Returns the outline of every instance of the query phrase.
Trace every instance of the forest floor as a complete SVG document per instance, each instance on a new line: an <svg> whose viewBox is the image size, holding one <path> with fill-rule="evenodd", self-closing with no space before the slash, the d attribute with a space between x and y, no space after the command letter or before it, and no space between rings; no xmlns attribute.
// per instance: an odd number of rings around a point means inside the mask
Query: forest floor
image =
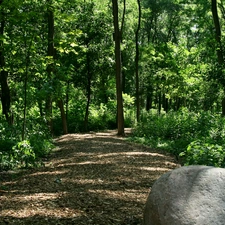
<svg viewBox="0 0 225 225"><path fill-rule="evenodd" d="M68 225L72 224L81 225L138 225L142 223L143 212L145 203L151 187L156 179L164 173L179 166L175 159L165 152L129 142L124 138L116 136L116 131L81 134L72 134L64 135L56 139L56 147L45 163L45 167L29 170L22 170L15 172L0 172L0 224L14 224L45 225L50 224L59 225L63 224Z"/></svg>

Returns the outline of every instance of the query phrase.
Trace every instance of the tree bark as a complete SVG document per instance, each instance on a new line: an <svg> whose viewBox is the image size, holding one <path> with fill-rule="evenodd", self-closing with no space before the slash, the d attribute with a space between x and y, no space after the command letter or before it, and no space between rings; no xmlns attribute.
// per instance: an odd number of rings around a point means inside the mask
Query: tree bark
<svg viewBox="0 0 225 225"><path fill-rule="evenodd" d="M137 0L138 6L138 24L137 29L135 33L135 42L136 48L135 65L136 82L136 117L138 123L140 119L140 104L139 87L139 67L138 69L139 63L139 35L141 19L141 9L140 0Z"/></svg>
<svg viewBox="0 0 225 225"><path fill-rule="evenodd" d="M27 43L26 37L24 37L25 47L26 50L27 48L26 59L26 68L24 80L24 104L23 115L23 119L22 136L22 140L25 140L26 138L26 126L27 110L27 90L28 76L28 72L29 64L30 50L29 52L30 45L28 48ZM31 42L32 44L32 41Z"/></svg>
<svg viewBox="0 0 225 225"><path fill-rule="evenodd" d="M222 101L222 116L224 116L225 114L225 98L223 98Z"/></svg>
<svg viewBox="0 0 225 225"><path fill-rule="evenodd" d="M152 107L152 93L148 93L147 95L146 102L146 110L149 111Z"/></svg>
<svg viewBox="0 0 225 225"><path fill-rule="evenodd" d="M117 104L117 121L118 135L124 135L124 118L123 107L122 88L122 77L121 58L121 50L120 46L121 40L121 33L119 29L118 12L118 1L116 0L112 0L113 12L114 32L115 50L116 70L116 84Z"/></svg>
<svg viewBox="0 0 225 225"><path fill-rule="evenodd" d="M48 7L47 11L48 23L48 41L47 56L51 57L52 59L53 60L55 56L54 51L54 13L52 7L52 0L47 0ZM52 112L52 95L53 94L49 93L46 98L46 103L45 107L47 122L50 131L53 135L53 131ZM50 82L52 79L52 74L54 71L54 67L53 62L50 62L47 67L48 79Z"/></svg>
<svg viewBox="0 0 225 225"><path fill-rule="evenodd" d="M160 115L161 114L162 102L162 97L161 90L159 90L158 97L158 114Z"/></svg>
<svg viewBox="0 0 225 225"><path fill-rule="evenodd" d="M126 0L123 0L123 13L122 17L121 30L121 44L122 42L123 32L125 21L126 7Z"/></svg>
<svg viewBox="0 0 225 225"><path fill-rule="evenodd" d="M123 0L123 12L121 26L121 44L123 41L123 31L125 22L126 6L126 0ZM122 92L125 93L126 89L125 91L126 87L126 78L125 71L123 70L121 71L122 77ZM124 51L122 51L121 54L121 64L123 65L125 57Z"/></svg>
<svg viewBox="0 0 225 225"><path fill-rule="evenodd" d="M223 54L223 50L221 40L221 29L220 24L217 7L217 0L212 0L211 3L212 3L211 8L213 18L215 29L215 38L218 45L217 49L216 47L217 56L219 67L219 71L218 75L219 77L223 77L224 58ZM225 116L225 104L223 104L225 100L225 96L222 103L222 116ZM223 84L225 90L225 81L223 81Z"/></svg>
<svg viewBox="0 0 225 225"><path fill-rule="evenodd" d="M89 108L91 100L91 79L92 77L90 69L90 57L88 51L86 57L87 69L87 73L88 83L86 88L87 94L87 100L85 113L84 126L84 130L87 131L88 129L88 122L89 112ZM87 43L87 47L88 49L88 45Z"/></svg>
<svg viewBox="0 0 225 225"><path fill-rule="evenodd" d="M169 110L168 105L169 107L168 101L168 97L167 99L165 94L163 94L162 101L163 108L165 112L168 112Z"/></svg>
<svg viewBox="0 0 225 225"><path fill-rule="evenodd" d="M1 93L2 111L3 115L4 114L7 121L9 125L12 125L13 122L12 117L10 114L10 108L11 102L10 89L8 83L8 73L5 69L5 65L4 48L3 40L1 40L0 43L0 64L1 70L0 75ZM5 17L3 9L2 9L0 13L1 15L1 19L0 26L1 24L0 30L0 34L3 38L4 33L5 23ZM3 0L0 0L0 6L3 2Z"/></svg>
<svg viewBox="0 0 225 225"><path fill-rule="evenodd" d="M212 12L213 18L215 29L215 38L217 42L218 46L217 50L216 50L217 52L218 62L221 66L224 62L223 55L223 52L221 40L221 29L219 19L217 7L217 2L216 0L212 0Z"/></svg>
<svg viewBox="0 0 225 225"><path fill-rule="evenodd" d="M60 99L58 101L58 106L60 110L62 122L63 128L63 134L67 134L68 133L67 124L66 114L65 113L63 101L64 100Z"/></svg>

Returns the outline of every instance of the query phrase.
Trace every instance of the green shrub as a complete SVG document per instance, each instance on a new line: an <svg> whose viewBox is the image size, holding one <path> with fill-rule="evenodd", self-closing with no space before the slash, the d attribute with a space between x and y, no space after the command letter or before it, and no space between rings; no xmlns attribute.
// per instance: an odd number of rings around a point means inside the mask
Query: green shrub
<svg viewBox="0 0 225 225"><path fill-rule="evenodd" d="M42 118L33 118L29 116L27 119L26 136L26 140L21 141L21 124L19 119L11 126L4 122L0 123L0 170L4 170L15 169L19 167L29 167L38 165L42 157L46 156L51 150L54 146L52 143L52 139L48 129L45 122Z"/></svg>
<svg viewBox="0 0 225 225"><path fill-rule="evenodd" d="M24 141L19 142L12 148L13 152L11 160L15 162L15 164L22 166L28 167L34 165L35 161L35 154L31 145L30 146L30 142L28 140L24 140Z"/></svg>
<svg viewBox="0 0 225 225"><path fill-rule="evenodd" d="M12 148L15 144L15 142L16 141L7 139L4 139L0 140L0 151L2 154L6 154L10 155L12 152Z"/></svg>
<svg viewBox="0 0 225 225"><path fill-rule="evenodd" d="M47 139L40 134L34 134L30 136L29 140L30 144L32 147L34 154L35 152L36 157L40 158L44 157L49 154L52 149L54 146L51 140L52 139Z"/></svg>
<svg viewBox="0 0 225 225"><path fill-rule="evenodd" d="M182 161L186 164L194 164L201 163L213 165L222 166L223 162L222 146L225 146L225 118L220 116L219 114L213 114L210 112L202 111L197 113L188 111L185 107L176 112L163 113L159 116L156 110L152 110L149 112L143 112L141 121L134 129L133 136L133 140L141 139L141 142L150 146L165 149L173 154L178 158L182 157Z"/></svg>
<svg viewBox="0 0 225 225"><path fill-rule="evenodd" d="M186 151L181 153L180 154L181 157L185 157L185 165L204 165L220 167L224 167L225 165L225 151L224 147L217 144L213 144L207 143L201 140L197 140L192 142L191 142L188 146Z"/></svg>

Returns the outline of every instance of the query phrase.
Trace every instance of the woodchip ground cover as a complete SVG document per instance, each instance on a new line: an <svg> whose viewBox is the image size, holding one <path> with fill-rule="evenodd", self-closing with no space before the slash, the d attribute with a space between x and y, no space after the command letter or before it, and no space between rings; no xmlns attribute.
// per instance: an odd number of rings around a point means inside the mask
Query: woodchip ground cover
<svg viewBox="0 0 225 225"><path fill-rule="evenodd" d="M173 157L159 150L153 149L129 142L124 138L116 136L116 131L109 131L105 132L80 134L70 134L59 137L55 140L57 146L46 161L44 167L35 169L15 172L1 172L0 177L0 224L27 224L31 225L40 224L52 224L57 225L66 224L89 225L137 225L142 223L143 210L150 188L156 179L164 173L179 166Z"/></svg>

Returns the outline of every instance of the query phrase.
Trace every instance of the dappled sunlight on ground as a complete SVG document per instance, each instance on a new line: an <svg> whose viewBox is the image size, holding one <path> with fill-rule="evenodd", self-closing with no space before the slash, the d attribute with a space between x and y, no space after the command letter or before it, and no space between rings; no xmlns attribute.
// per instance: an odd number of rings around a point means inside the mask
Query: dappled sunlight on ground
<svg viewBox="0 0 225 225"><path fill-rule="evenodd" d="M57 146L54 150L49 159L45 163L45 167L33 170L23 171L16 174L4 174L4 177L0 178L0 224L63 224L96 225L119 225L126 224L128 218L131 224L141 224L144 205L151 187L155 180L164 173L178 166L174 158L164 152L136 144L127 142L125 139L116 135L116 131L108 131L108 132L81 134L70 134L62 136L56 139Z"/></svg>

